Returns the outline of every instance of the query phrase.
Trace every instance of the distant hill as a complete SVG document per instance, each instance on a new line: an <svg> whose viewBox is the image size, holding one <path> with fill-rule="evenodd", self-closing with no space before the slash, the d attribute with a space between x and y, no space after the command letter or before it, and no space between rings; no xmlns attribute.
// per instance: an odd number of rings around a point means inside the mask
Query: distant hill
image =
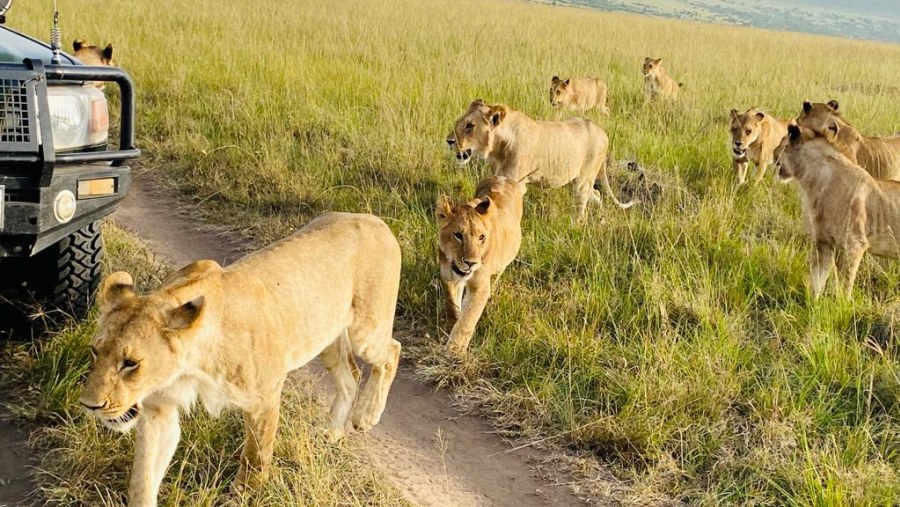
<svg viewBox="0 0 900 507"><path fill-rule="evenodd" d="M900 2L895 0L658 0L557 0L542 3L580 6L604 10L620 11L666 17L803 32L900 43Z"/></svg>

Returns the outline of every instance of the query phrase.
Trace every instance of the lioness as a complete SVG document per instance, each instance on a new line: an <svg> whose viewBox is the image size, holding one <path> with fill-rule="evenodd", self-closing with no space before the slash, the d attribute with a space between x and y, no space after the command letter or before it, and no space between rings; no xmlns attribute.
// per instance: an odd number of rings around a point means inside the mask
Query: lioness
<svg viewBox="0 0 900 507"><path fill-rule="evenodd" d="M554 109L576 111L582 113L590 109L597 108L603 115L608 115L610 111L607 105L607 98L608 88L605 82L597 78L578 78L561 80L558 76L552 76L550 92L550 103Z"/></svg>
<svg viewBox="0 0 900 507"><path fill-rule="evenodd" d="M748 166L751 161L756 165L757 173L753 182L759 182L763 177L769 163L773 162L774 151L787 133L787 121L774 118L756 108L752 108L743 113L739 113L733 108L730 113L732 119L731 126L733 167L737 175L739 184L745 184Z"/></svg>
<svg viewBox="0 0 900 507"><path fill-rule="evenodd" d="M650 57L646 57L643 63L642 68L644 79L643 89L646 101L659 97L667 99L677 99L678 95L679 89L683 85L672 78L661 64L662 58L654 59Z"/></svg>
<svg viewBox="0 0 900 507"><path fill-rule="evenodd" d="M91 45L87 42L81 39L75 39L73 43L74 56L87 66L112 66L113 46L109 44L103 48L95 45Z"/></svg>
<svg viewBox="0 0 900 507"><path fill-rule="evenodd" d="M792 124L788 128L788 136L783 140L776 153L776 166L779 178L784 181L796 181L800 189L805 211L810 224L812 247L810 255L810 286L814 297L821 296L834 261L836 260L838 277L846 294L850 294L860 263L866 251L879 256L894 258L900 257L900 244L897 233L900 229L900 183L876 179L836 149L828 131L824 134Z"/></svg>
<svg viewBox="0 0 900 507"><path fill-rule="evenodd" d="M832 135L827 136L835 147L855 163L861 166L874 177L879 179L900 181L900 136L892 137L870 137L864 136L847 122L838 111L839 105L837 101L832 100L827 103L812 103L804 101L797 123L800 127L808 128L820 134L830 131Z"/></svg>
<svg viewBox="0 0 900 507"><path fill-rule="evenodd" d="M605 168L609 144L608 135L595 123L587 119L575 118L564 121L535 121L523 113L513 110L502 104L488 105L478 98L457 121L446 141L460 164L467 164L474 154L487 159L495 176L503 176L517 182L532 183L555 188L571 183L578 217L584 217L588 201L602 203L601 194L592 187L599 174L605 190L618 207L625 209L633 206L635 202L622 203L617 199L610 186Z"/></svg>
<svg viewBox="0 0 900 507"><path fill-rule="evenodd" d="M474 200L454 206L446 196L441 196L437 203L435 214L439 236L439 253L438 257L448 310L456 321L451 331L448 347L454 353L464 353L472 339L476 326L491 295L491 284L515 258L520 248L524 185L502 176L495 176L482 181L477 187Z"/></svg>
<svg viewBox="0 0 900 507"><path fill-rule="evenodd" d="M79 401L86 409L112 430L126 432L136 425L135 458L129 489L130 506L156 506L158 490L179 440L179 409L189 409L198 398L208 412L215 414L228 405L245 413L245 438L235 485L252 487L264 481L272 458L282 387L288 372L319 356L335 381L336 394L331 406L331 437L342 437L348 416L356 430L367 430L379 422L398 364L401 345L391 337L401 268L400 246L388 227L377 217L362 214L328 213L315 219L297 233L248 256L224 269L212 260L198 261L180 270L149 295L135 295L130 274L115 272L105 279L98 294L101 313L98 333L91 342L92 366ZM354 355L373 366L362 394L357 398L359 372Z"/></svg>

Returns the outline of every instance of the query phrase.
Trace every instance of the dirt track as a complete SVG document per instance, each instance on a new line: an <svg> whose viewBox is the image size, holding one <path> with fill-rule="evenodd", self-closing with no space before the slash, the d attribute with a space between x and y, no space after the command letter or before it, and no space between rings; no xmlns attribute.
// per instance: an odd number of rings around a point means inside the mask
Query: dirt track
<svg viewBox="0 0 900 507"><path fill-rule="evenodd" d="M27 445L28 432L25 428L11 420L7 411L1 404L7 400L0 399L0 506L25 505L29 494L34 485L28 466L33 463L34 459L33 453Z"/></svg>
<svg viewBox="0 0 900 507"><path fill-rule="evenodd" d="M372 459L412 503L417 505L450 507L463 506L576 506L585 504L566 487L548 484L536 476L532 468L542 458L536 451L525 449L513 453L499 454L510 449L509 445L491 433L491 427L476 417L462 415L452 408L448 396L412 379L410 366L401 364L401 369L393 385L387 408L380 424L367 435L352 438L363 438ZM226 264L234 261L249 249L247 244L198 221L177 210L166 197L155 198L152 184L139 175L129 196L113 217L117 224L137 234L164 260L178 267L198 259L210 258ZM324 370L315 362L310 368L311 373L321 378ZM330 381L325 377L318 385L330 390Z"/></svg>

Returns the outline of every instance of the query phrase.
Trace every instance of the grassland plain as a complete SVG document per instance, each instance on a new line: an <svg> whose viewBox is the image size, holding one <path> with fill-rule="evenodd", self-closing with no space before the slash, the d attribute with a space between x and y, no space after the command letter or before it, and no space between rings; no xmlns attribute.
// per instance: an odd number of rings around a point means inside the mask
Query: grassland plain
<svg viewBox="0 0 900 507"><path fill-rule="evenodd" d="M405 319L433 331L449 329L438 295L432 210L437 194L471 195L485 165L454 166L443 142L453 121L474 98L506 103L537 117L550 117L547 93L550 75L599 75L610 83L610 118L595 118L609 131L616 160L638 160L663 190L659 199L623 213L609 205L594 209L585 224L571 223L567 191L528 191L521 257L507 271L478 329L469 360L460 366L425 357L423 370L466 392L495 392L522 435L548 435L611 464L634 488L624 503L792 505L897 505L900 494L900 373L892 313L900 265L866 259L852 299L829 297L813 303L806 293L807 241L796 190L767 180L754 188L735 189L727 145L727 110L758 105L778 116L794 116L803 98L840 100L847 116L865 133L900 131L900 46L498 1L360 0L143 2L67 0L61 16L69 36L114 43L118 62L138 80L140 144L151 167L198 201L197 212L253 232L263 240L277 239L324 210L370 211L386 218L400 239L405 255L400 311ZM685 83L680 102L670 105L643 103L639 63L648 55L662 58L673 77ZM38 36L47 32L50 2L19 2L10 14L10 23ZM618 170L613 182L635 177Z"/></svg>
<svg viewBox="0 0 900 507"><path fill-rule="evenodd" d="M363 460L357 457L358 447L349 441L337 446L328 442L325 433L327 414L308 380L290 379L296 388L286 390L282 416L285 422L279 429L272 480L263 489L239 499L229 492L230 480L236 475L243 425L240 413L229 413L215 420L199 410L182 425L183 439L162 488L160 505L171 506L195 505L309 505L387 506L406 505L396 490ZM70 327L29 347L23 345L8 349L4 363L10 367L0 370L0 386L16 394L15 412L22 418L51 423L34 433L33 441L43 457L37 472L42 501L49 505L124 506L132 455L132 438L113 434L82 412L77 401L80 383L90 362L86 345L96 330L95 318L82 323ZM135 237L112 226L106 226L107 270L125 270L133 274L139 289L148 290L157 286L169 271Z"/></svg>

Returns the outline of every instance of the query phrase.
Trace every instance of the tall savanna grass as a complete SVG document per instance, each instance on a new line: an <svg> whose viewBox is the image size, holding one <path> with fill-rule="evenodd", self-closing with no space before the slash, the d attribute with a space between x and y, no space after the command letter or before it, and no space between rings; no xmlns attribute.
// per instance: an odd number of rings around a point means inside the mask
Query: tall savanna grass
<svg viewBox="0 0 900 507"><path fill-rule="evenodd" d="M264 241L282 236L324 210L369 211L386 218L403 243L405 262L400 309L405 318L433 331L450 328L440 311L432 208L438 193L467 197L487 170L483 164L460 168L451 161L443 141L454 120L474 98L502 102L540 118L552 117L547 98L550 76L598 75L610 83L611 116L590 115L610 133L615 160L637 160L660 190L659 198L623 213L610 205L594 208L585 224L572 223L567 191L528 191L522 254L504 276L479 327L465 375L442 369L461 385L486 384L516 399L521 431L551 434L610 463L634 484L629 502L680 500L693 504L814 505L893 505L900 496L900 371L891 310L900 273L897 264L866 259L854 297L811 301L806 291L807 241L796 190L767 180L753 188L735 188L727 145L727 110L758 106L780 117L795 116L803 99L840 101L847 117L865 133L900 132L900 46L498 1L360 0L146 2L66 0L61 15L68 34L115 45L118 61L138 81L140 143L154 172L200 202L196 212L252 231ZM644 104L639 66L645 56L659 57L684 87L677 104ZM19 2L10 14L11 23L35 34L47 33L50 2ZM618 170L613 183L637 178Z"/></svg>

